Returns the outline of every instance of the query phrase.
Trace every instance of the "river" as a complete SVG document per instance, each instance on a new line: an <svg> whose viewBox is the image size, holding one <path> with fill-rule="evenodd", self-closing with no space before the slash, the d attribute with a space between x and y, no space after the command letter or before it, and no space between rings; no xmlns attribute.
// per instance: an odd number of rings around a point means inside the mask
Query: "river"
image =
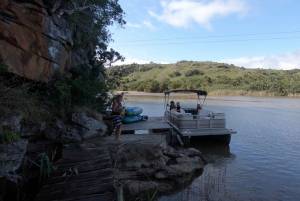
<svg viewBox="0 0 300 201"><path fill-rule="evenodd" d="M207 158L209 162L205 167L201 175L194 178L189 185L183 187L179 190L170 195L162 193L158 201L169 201L228 200L232 201L237 200L300 200L300 194L300 98L288 98L228 96L214 96L207 98L205 108L207 109L225 112L227 121L227 128L231 128L237 131L237 134L232 135L231 142L229 146L214 144L201 144L193 143L191 146L200 150ZM127 106L137 106L143 108L143 115L154 116L163 116L164 106L164 94L136 95L130 95L130 93L124 95L124 101ZM188 106L195 107L197 98L196 95L192 96L171 96L171 100L180 101L182 107Z"/></svg>

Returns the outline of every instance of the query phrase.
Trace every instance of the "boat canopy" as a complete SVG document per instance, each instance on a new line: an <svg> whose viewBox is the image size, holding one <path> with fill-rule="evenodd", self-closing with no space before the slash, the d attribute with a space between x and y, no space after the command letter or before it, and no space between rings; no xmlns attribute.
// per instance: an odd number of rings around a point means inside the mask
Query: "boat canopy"
<svg viewBox="0 0 300 201"><path fill-rule="evenodd" d="M171 93L184 92L188 92L197 93L198 96L202 95L206 96L207 94L207 92L206 91L198 90L191 90L185 89L187 90L168 90L164 92L165 95L169 95Z"/></svg>
<svg viewBox="0 0 300 201"><path fill-rule="evenodd" d="M184 89L186 90L168 90L164 92L165 98L165 104L164 104L166 111L167 109L167 108L171 92L172 93L183 92L195 93L198 95L198 99L197 101L203 108L204 103L206 99L207 92L206 91L198 90L188 89ZM200 96L204 96L204 99L201 104Z"/></svg>

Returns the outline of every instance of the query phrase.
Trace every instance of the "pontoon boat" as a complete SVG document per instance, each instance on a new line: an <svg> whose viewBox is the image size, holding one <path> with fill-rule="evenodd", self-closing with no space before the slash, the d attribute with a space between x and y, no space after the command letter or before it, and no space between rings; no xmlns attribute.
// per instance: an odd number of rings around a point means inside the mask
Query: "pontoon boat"
<svg viewBox="0 0 300 201"><path fill-rule="evenodd" d="M171 125L174 131L172 135L169 139L172 144L176 143L178 141L182 144L189 145L191 138L201 136L209 136L213 139L215 139L225 144L229 144L231 139L231 134L236 134L237 132L235 130L226 128L226 121L225 114L222 112L211 111L204 108L204 104L206 99L207 93L206 91L196 90L169 90L164 92L165 96L165 108L164 117L167 122ZM175 109L171 109L168 107L171 93L196 93L198 97L197 102L194 108L181 108L179 112ZM200 103L201 109L197 109L196 105ZM203 100L200 99L203 98Z"/></svg>

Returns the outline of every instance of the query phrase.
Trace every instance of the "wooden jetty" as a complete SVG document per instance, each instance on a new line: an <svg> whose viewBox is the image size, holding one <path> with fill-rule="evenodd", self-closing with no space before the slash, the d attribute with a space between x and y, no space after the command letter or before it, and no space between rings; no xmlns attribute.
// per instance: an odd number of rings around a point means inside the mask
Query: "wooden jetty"
<svg viewBox="0 0 300 201"><path fill-rule="evenodd" d="M89 139L79 143L69 144L63 148L62 154L62 158L53 164L58 169L52 172L50 178L45 180L41 189L36 197L35 201L59 201L64 200L89 201L108 200L110 201L117 200L117 194L115 190L113 171L113 166L111 158L107 150L108 147L119 146L120 142L103 137L99 137L94 139ZM158 134L165 134L170 133L171 126L161 117L152 117L147 120L123 125L123 133L139 134L136 131L142 130L143 131L147 130L149 134L155 133ZM143 137L141 134L139 138Z"/></svg>
<svg viewBox="0 0 300 201"><path fill-rule="evenodd" d="M136 122L137 123L123 124L123 126L122 133L125 134L149 134L156 133L165 134L169 132L171 128L171 126L167 123L163 117L149 117L148 120L144 121Z"/></svg>
<svg viewBox="0 0 300 201"><path fill-rule="evenodd" d="M63 151L63 158L53 164L57 169L57 171L52 172L51 177L45 181L39 193L36 198L36 201L69 200L83 200L87 201L100 200L114 200L115 198L111 157L105 149L81 150L80 148L73 146L75 147L69 147Z"/></svg>

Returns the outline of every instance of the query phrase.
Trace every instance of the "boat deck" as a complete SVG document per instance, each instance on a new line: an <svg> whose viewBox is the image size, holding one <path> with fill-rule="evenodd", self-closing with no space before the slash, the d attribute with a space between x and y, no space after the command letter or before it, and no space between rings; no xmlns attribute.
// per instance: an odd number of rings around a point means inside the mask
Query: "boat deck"
<svg viewBox="0 0 300 201"><path fill-rule="evenodd" d="M224 128L216 129L204 129L206 128L199 130L178 130L183 137L188 136L188 137L197 136L204 136L217 135L221 135L236 134L236 131L231 129Z"/></svg>

